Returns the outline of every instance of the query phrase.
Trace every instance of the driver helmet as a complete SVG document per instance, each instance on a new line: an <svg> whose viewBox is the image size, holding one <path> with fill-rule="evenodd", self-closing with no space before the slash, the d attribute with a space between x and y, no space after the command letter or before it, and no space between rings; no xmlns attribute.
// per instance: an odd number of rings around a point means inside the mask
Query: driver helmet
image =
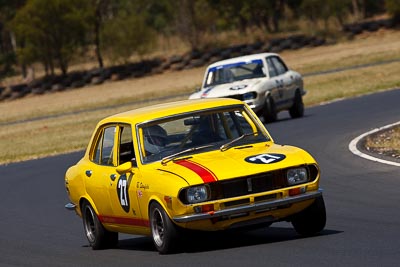
<svg viewBox="0 0 400 267"><path fill-rule="evenodd" d="M145 150L153 154L159 153L165 146L167 143L167 134L165 130L161 126L157 125L153 125L144 129L144 138Z"/></svg>

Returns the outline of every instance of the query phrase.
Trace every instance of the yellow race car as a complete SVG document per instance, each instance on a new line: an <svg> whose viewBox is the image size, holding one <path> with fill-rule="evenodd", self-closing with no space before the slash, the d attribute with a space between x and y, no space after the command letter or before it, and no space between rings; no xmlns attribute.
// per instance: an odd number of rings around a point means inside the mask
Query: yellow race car
<svg viewBox="0 0 400 267"><path fill-rule="evenodd" d="M163 254L175 251L178 247L185 229L211 231L252 226L264 226L279 221L290 221L299 234L307 236L319 233L325 227L326 214L322 191L319 187L320 171L317 163L308 152L292 146L275 144L268 132L251 108L239 100L218 98L180 101L133 110L105 118L98 123L84 156L78 163L67 170L65 177L65 187L71 201L65 207L76 212L83 220L84 229L88 240L93 249L101 249L116 245L118 241L118 232L151 236L158 251Z"/></svg>

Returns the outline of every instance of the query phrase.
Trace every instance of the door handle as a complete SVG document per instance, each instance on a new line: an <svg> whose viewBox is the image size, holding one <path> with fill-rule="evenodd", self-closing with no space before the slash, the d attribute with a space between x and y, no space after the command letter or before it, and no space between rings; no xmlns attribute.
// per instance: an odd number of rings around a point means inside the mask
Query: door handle
<svg viewBox="0 0 400 267"><path fill-rule="evenodd" d="M85 174L86 174L87 177L91 177L92 173L92 170L86 170Z"/></svg>
<svg viewBox="0 0 400 267"><path fill-rule="evenodd" d="M110 177L110 178L113 182L116 178L116 174L111 174Z"/></svg>

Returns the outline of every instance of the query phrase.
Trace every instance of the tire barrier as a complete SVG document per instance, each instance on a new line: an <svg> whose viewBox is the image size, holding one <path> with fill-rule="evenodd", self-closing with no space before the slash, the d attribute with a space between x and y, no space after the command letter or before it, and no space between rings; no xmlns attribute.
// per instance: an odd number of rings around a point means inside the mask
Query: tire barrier
<svg viewBox="0 0 400 267"><path fill-rule="evenodd" d="M396 27L396 22L392 19L382 19L378 20L368 21L354 23L350 24L347 24L343 26L343 31L353 36L360 34L363 32L373 32L378 30L382 28L386 28L387 29Z"/></svg>
<svg viewBox="0 0 400 267"><path fill-rule="evenodd" d="M103 83L158 74L168 71L178 71L205 66L217 61L243 55L267 52L280 52L284 50L292 50L304 47L320 46L325 44L325 39L317 37L299 34L286 37L271 39L265 42L261 41L257 41L253 43L232 45L227 47L206 49L202 51L198 50L193 50L183 55L174 55L168 58L156 58L148 60L143 60L139 62L102 68L97 68L86 71L74 71L64 75L47 76L33 81L26 84L20 84L4 87L0 87L0 101L20 98L30 94L36 95L73 89L83 87L87 85L95 85Z"/></svg>

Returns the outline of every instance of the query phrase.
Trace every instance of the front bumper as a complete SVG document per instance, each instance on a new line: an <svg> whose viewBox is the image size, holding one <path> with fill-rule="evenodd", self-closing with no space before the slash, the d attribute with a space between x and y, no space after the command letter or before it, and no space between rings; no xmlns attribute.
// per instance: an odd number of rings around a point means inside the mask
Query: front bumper
<svg viewBox="0 0 400 267"><path fill-rule="evenodd" d="M173 220L178 223L184 223L203 220L216 218L224 216L233 216L249 212L259 212L267 210L270 210L288 205L297 203L317 198L322 196L322 189L317 190L319 191L307 192L300 195L292 196L281 199L250 204L248 205L230 208L222 210L215 211L203 213L195 214L180 216L173 217Z"/></svg>
<svg viewBox="0 0 400 267"><path fill-rule="evenodd" d="M245 100L244 102L256 113L257 113L263 109L264 107L265 99L253 99L249 100Z"/></svg>

